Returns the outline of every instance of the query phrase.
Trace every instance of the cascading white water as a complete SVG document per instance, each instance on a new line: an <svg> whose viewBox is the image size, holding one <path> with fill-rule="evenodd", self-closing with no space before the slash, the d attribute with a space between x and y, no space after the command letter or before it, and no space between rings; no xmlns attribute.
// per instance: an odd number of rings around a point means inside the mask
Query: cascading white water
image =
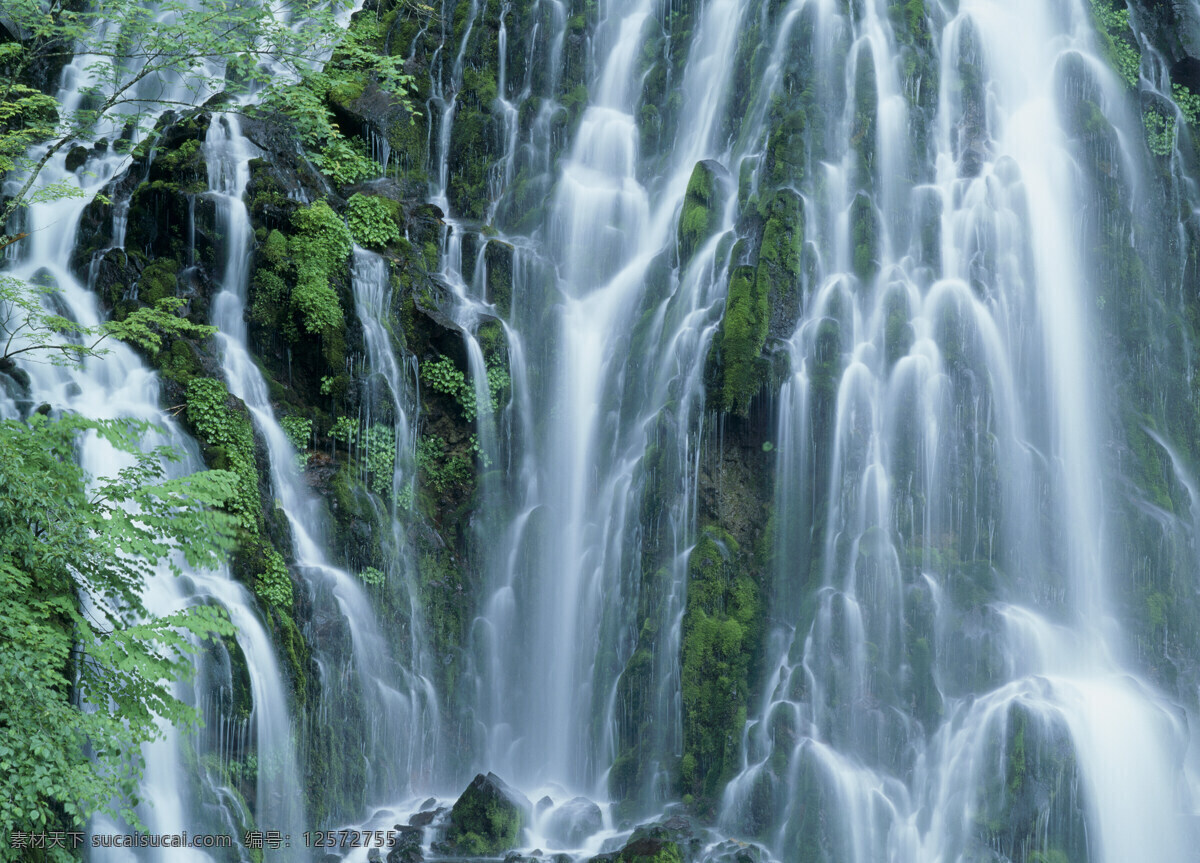
<svg viewBox="0 0 1200 863"><path fill-rule="evenodd" d="M355 722L363 722L366 735L362 754L368 775L366 793L369 800L386 803L405 793L412 779L430 776L431 745L425 729L436 714L436 701L428 681L400 666L378 624L369 598L360 580L329 562L322 544L327 518L321 501L304 486L293 449L273 412L265 379L248 352L244 308L251 256L251 230L244 198L253 147L241 133L236 115L226 114L214 118L204 145L210 187L225 229L225 269L213 307L213 322L218 326L223 369L231 392L244 401L268 446L273 490L291 529L295 562L316 604L334 603L351 646L351 655L342 657L321 642L314 645L322 673L322 714L347 724L344 733L358 733ZM361 716L357 720L346 712L349 705Z"/></svg>
<svg viewBox="0 0 1200 863"><path fill-rule="evenodd" d="M490 596L484 599L475 634L486 735L479 761L530 788L549 781L604 798L606 769L613 757L619 671L632 651L624 603L637 597L639 517L646 445L662 434L672 464L693 466L698 441L691 429L702 403L701 361L715 328L722 266L716 236L697 249L689 265L650 290L647 273L672 247L678 209L697 159L723 153L716 132L731 83L736 30L747 4L720 2L705 9L682 83L684 92L704 109L685 116L668 169L660 179L640 177L636 80L644 26L655 9L651 2L609 8L597 28L595 53L602 61L569 158L565 160L551 209L546 251L516 241L513 320L506 330L513 387L509 434L521 444L509 471L508 502L487 497L501 550L487 561ZM694 526L693 494L686 489L661 530L674 563L661 616L674 635L661 654L655 710L661 717L662 755L677 745L678 644L687 538ZM443 274L468 310L482 293L461 257L461 225L451 217ZM670 796L666 757L652 772L658 800ZM638 345L627 337L641 314L648 329ZM444 165L433 199L446 208ZM548 323L533 296L554 304ZM532 379L530 362L540 366Z"/></svg>
<svg viewBox="0 0 1200 863"><path fill-rule="evenodd" d="M1186 728L1163 698L1131 674L1109 605L1095 379L1089 373L1089 304L1072 213L1089 192L1074 167L1060 94L1064 64L1083 57L1112 106L1121 104L1115 77L1090 59L1092 39L1086 5L975 1L959 3L942 30L933 171L926 186L902 179L901 108L893 104L896 42L882 4L867 2L856 21L824 3L795 3L820 32L840 32L854 66L871 57L878 124L865 161L851 150L819 166L825 187L802 186L810 238L821 254L817 282L789 346L793 372L780 398L777 488L780 539L776 590L790 608L771 638L763 700L747 729L744 767L724 792L723 824L761 836L784 858L853 860L1023 859L1188 860L1185 783L1175 755L1187 742ZM1038 827L1022 822L1029 787L1054 769L1059 783ZM848 140L862 112L852 74L836 127L832 139ZM931 251L904 212L920 212L932 192L939 240ZM875 238L853 225L862 193L878 217ZM846 75L836 52L813 65L819 84ZM854 247L865 242L876 263L864 272ZM800 600L815 589L817 607L808 613Z"/></svg>
<svg viewBox="0 0 1200 863"><path fill-rule="evenodd" d="M485 589L470 631L479 748L465 758L530 788L554 785L605 798L626 709L621 673L637 660L649 664L640 802L660 803L675 796L682 735L680 650L702 458L725 441L706 420L706 364L732 267L756 264L730 240L760 238L772 195L788 193L800 213L804 267L794 271L797 325L771 348L786 357L783 389L774 401L775 551L760 695L750 706L741 764L719 803L723 829L762 841L784 861L1187 861L1192 780L1180 767L1190 735L1180 712L1138 675L1114 608L1102 396L1093 361L1097 312L1076 213L1092 194L1065 114L1087 76L1124 143L1141 134L1100 54L1085 0L968 0L919 4L920 23L881 0L795 0L775 5L716 0L693 9L676 89L683 108L660 153L644 153L643 42L668 15L668 4L625 0L603 5L589 45L591 97L559 167L553 164L555 99L545 94L526 134L518 118L534 91L532 64L518 83L506 66L511 5L499 11L498 136L483 213L502 224L518 170L555 171L547 216L524 235L493 238L513 246L513 305L503 324L512 400L494 412L478 327L499 309L487 299L487 240L469 242L476 225L452 212L450 161L460 86L476 22L489 4L468 2L459 44L443 43L435 60L432 200L447 214L442 277L452 290L478 407L478 450L507 470L482 477L477 532ZM361 424L389 426L394 444L390 578L404 582L411 624L400 646L378 621L362 583L329 563L322 508L303 482L249 349L243 317L253 235L243 199L252 151L232 114L214 117L204 149L224 234L222 290L214 304L229 388L249 405L270 452L273 488L291 527L297 565L317 605L334 610L349 653L317 644L326 721L356 723L338 710L370 714L364 745L372 801L396 802L433 774L438 723L405 533L415 470L415 373L396 360L388 331L389 275L381 257L356 249L352 283L370 371ZM231 610L253 683L257 747L278 772L259 774L258 823L304 830L282 682L249 596L224 575L196 584ZM698 249L684 251L678 223L690 176L707 159L724 203ZM178 740L167 740L146 781L161 800L156 829L194 823L195 801L165 787L178 775ZM75 376L124 410L153 412L157 393L126 394L138 375L110 358ZM555 93L566 26L564 4L541 0L547 7L549 87ZM35 374L35 397L75 406L67 375ZM806 154L780 168L772 138L786 120ZM69 250L35 245L16 269L27 275ZM752 72L738 69L743 34L761 41ZM1112 152L1113 172L1139 173L1128 143ZM664 505L647 521L641 507L653 482ZM32 214L79 221L64 203ZM115 155L92 161L104 177L120 169ZM910 42L918 22L934 39L918 51ZM906 67L921 50L933 61L920 75ZM68 302L82 320L93 316L85 296ZM163 610L186 600L163 585ZM71 298L79 286L47 267ZM642 632L654 635L647 657L637 657ZM1184 461L1159 440L1181 478Z"/></svg>
<svg viewBox="0 0 1200 863"><path fill-rule="evenodd" d="M258 757L257 788L252 812L227 785L231 768L243 769L245 733L240 746L227 746L205 734L183 733L164 724L162 739L142 749L146 766L138 815L152 832L167 834L211 832L241 837L241 830L253 823L279 824L281 829L302 830L304 806L296 774L286 688L272 645L248 591L232 580L226 567L214 573L185 570L187 579L178 579L165 566L145 587L145 605L152 614L163 615L197 602L213 602L224 608L238 628L237 647L249 678L251 697L249 732ZM81 196L28 206L24 219L29 239L10 248L7 275L26 281L51 281L65 314L84 326L97 326L103 321L96 299L67 268L82 213L95 195L130 165L129 150L118 148L121 126L106 120L95 132L112 142L91 156L83 169L67 171L65 150L51 158L37 179L38 189L57 184L81 186ZM115 343L104 356L87 359L80 368L62 368L37 362L36 355L19 360L30 375L30 398L92 418L125 418L152 423L161 430L146 438L146 446L166 445L187 456L176 468L186 472L204 469L195 446L161 410L158 381L129 348ZM68 112L78 107L80 89L90 82L98 58L81 52L64 70L57 100ZM165 80L149 77L138 87L167 105L211 95L177 76ZM103 443L91 437L82 443L80 463L92 476L111 475L124 462ZM212 693L192 691L180 684L175 694L185 702L203 708L206 719L233 727L238 721L226 715L231 704L207 701ZM187 848L170 850L143 849L138 860L212 860L207 851ZM117 200L114 207L113 248L123 248L126 201ZM91 826L96 832L124 832L126 828L104 819ZM127 852L97 851L92 859L122 859L128 859ZM184 767L185 749L200 767L190 772ZM17 416L16 406L6 399L2 415ZM203 656L197 682L206 679ZM218 675L217 686L231 686Z"/></svg>
<svg viewBox="0 0 1200 863"><path fill-rule="evenodd" d="M531 788L552 781L599 795L612 757L616 678L634 643L619 609L637 597L637 508L654 421L668 407L683 472L669 516L675 560L660 607L653 750L668 765L678 753L678 655L687 552L696 530L692 509L702 366L729 259L715 238L661 287L651 263L670 243L685 186L697 160L717 158L753 197L789 185L799 193L806 261L795 333L784 346L793 370L776 403L776 600L763 666L768 672L744 739L745 761L720 804L725 828L764 839L784 860L965 860L1005 841L992 831L1025 802L993 780L1024 760L1059 758L1064 791L1037 836L1003 853L1123 861L1139 846L1166 860L1184 859L1188 784L1171 758L1188 736L1173 707L1133 674L1110 601L1098 385L1089 360L1095 323L1074 213L1092 192L1078 170L1063 106L1071 62L1093 74L1113 123L1136 137L1115 77L1099 59L1088 4L964 2L950 6L796 0L769 11L731 2L698 7L679 92L686 107L658 178L646 178L636 89L652 2L605 6L593 35L591 97L557 177L549 216L528 237L500 237L514 244L514 306L506 327L514 396L507 415L515 450L485 598L475 628L479 708L487 728L480 761ZM804 106L806 158L789 174L768 178L767 141L790 106ZM484 309L482 281L462 255L464 225L450 212L443 273L466 309ZM755 68L745 116L723 117L737 86L732 70L739 31L764 23L765 61ZM446 160L455 111L443 111L433 200L448 209ZM629 338L639 313L652 323L647 340ZM671 797L671 767L664 766L657 797ZM507 212L494 183L488 216ZM1136 159L1123 151L1113 157L1136 176ZM736 225L731 203L716 234ZM1139 801L1117 805L1131 786Z"/></svg>
<svg viewBox="0 0 1200 863"><path fill-rule="evenodd" d="M408 753L406 760L413 775L419 777L426 789L434 783L433 768L438 763L437 736L440 724L437 693L426 672L429 662L415 576L415 562L406 537L415 482L415 438L413 430L417 414L415 363L399 364L387 324L392 295L388 263L377 254L356 247L351 276L357 316L362 326L371 376L366 380L370 395L367 403L386 418L390 409L395 451L390 501L392 536L391 554L392 577L402 581L409 612L407 655L411 659L407 669L408 702L414 706L412 714L399 729L403 736L389 741ZM387 393L375 392L375 376L382 378Z"/></svg>

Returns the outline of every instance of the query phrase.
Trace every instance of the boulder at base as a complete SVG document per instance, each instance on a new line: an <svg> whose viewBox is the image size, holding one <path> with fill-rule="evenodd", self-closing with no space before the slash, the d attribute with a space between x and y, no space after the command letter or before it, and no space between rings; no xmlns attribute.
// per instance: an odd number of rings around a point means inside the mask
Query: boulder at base
<svg viewBox="0 0 1200 863"><path fill-rule="evenodd" d="M545 835L561 848L579 848L585 840L603 828L603 820L601 810L597 804L583 797L576 797L553 810L548 817L544 831Z"/></svg>
<svg viewBox="0 0 1200 863"><path fill-rule="evenodd" d="M646 836L634 840L627 844L617 855L617 863L682 863L682 856L678 845L669 839Z"/></svg>
<svg viewBox="0 0 1200 863"><path fill-rule="evenodd" d="M489 856L500 855L520 844L521 832L527 822L532 807L529 800L494 774L478 774L452 807L444 844L450 853L471 856Z"/></svg>

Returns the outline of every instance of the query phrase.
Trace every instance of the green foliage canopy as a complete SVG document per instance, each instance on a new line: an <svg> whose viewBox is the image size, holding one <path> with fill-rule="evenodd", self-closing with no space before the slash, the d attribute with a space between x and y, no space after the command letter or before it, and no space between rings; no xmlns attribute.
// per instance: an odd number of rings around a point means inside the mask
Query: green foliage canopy
<svg viewBox="0 0 1200 863"><path fill-rule="evenodd" d="M148 425L124 421L94 421L71 415L53 420L35 414L27 421L0 421L0 644L0 831L75 829L96 812L108 812L137 823L131 808L141 769L140 745L161 736L155 716L174 722L195 722L197 714L173 695L171 681L188 678L195 637L232 636L234 629L220 608L202 605L151 620L142 599L143 587L159 565L178 573L180 560L199 568L217 566L234 542L235 521L219 510L234 492L236 477L224 471L208 471L181 478L167 478L165 463L178 458L167 448L139 451ZM110 477L89 477L77 462L77 446L86 434L104 439L129 465ZM21 852L3 847L0 860ZM99 706L94 712L79 708L79 703Z"/></svg>

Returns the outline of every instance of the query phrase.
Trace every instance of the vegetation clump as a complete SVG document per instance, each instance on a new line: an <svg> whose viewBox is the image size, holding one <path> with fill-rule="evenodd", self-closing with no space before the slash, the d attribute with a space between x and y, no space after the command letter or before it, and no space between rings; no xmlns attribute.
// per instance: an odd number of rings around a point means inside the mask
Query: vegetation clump
<svg viewBox="0 0 1200 863"><path fill-rule="evenodd" d="M702 243L710 237L720 225L718 164L710 161L701 161L696 164L689 180L680 216L678 236L680 262L685 266Z"/></svg>
<svg viewBox="0 0 1200 863"><path fill-rule="evenodd" d="M352 249L352 241L349 229L325 201L317 201L311 205L296 210L292 217L292 223L296 233L289 246L295 267L296 281L291 298L307 332L331 336L343 327L344 315L338 296L330 285L330 279L335 270L344 264Z"/></svg>
<svg viewBox="0 0 1200 863"><path fill-rule="evenodd" d="M745 723L752 661L757 651L761 615L757 585L739 566L739 547L732 537L717 527L705 528L688 558L688 590L683 625L681 688L683 704L683 755L681 765L681 780L683 791L710 802L737 769L740 734Z"/></svg>
<svg viewBox="0 0 1200 863"><path fill-rule="evenodd" d="M378 196L356 193L350 197L347 206L347 217L350 231L355 241L366 247L383 247L400 239L400 231L396 221L397 209L396 203Z"/></svg>
<svg viewBox="0 0 1200 863"><path fill-rule="evenodd" d="M175 724L196 723L198 712L175 697L172 682L190 677L193 638L231 637L235 630L221 609L201 604L160 618L151 617L143 601L144 586L163 568L178 574L181 562L200 568L218 566L234 543L236 522L218 509L235 494L236 477L227 471L211 471L168 480L164 464L178 457L165 447L141 451L149 425L125 421L94 421L71 415L51 419L35 413L28 421L0 420L0 644L0 829L7 838L17 831L81 830L94 813L107 813L139 825L133 806L142 768L142 745L163 735L159 717ZM126 466L107 477L90 477L78 463L76 450L85 436L96 436L108 444ZM7 860L22 854L6 842L0 856Z"/></svg>
<svg viewBox="0 0 1200 863"><path fill-rule="evenodd" d="M760 356L768 334L769 307L767 294L758 280L753 267L743 265L734 267L731 273L725 312L715 344L719 350L722 380L720 402L722 410L742 416L748 415L750 402L759 389L764 379L763 361Z"/></svg>

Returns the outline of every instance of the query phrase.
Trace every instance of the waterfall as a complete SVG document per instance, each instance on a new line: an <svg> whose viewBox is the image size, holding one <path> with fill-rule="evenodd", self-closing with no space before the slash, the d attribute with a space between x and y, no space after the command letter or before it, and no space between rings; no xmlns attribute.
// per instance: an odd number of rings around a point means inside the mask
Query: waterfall
<svg viewBox="0 0 1200 863"><path fill-rule="evenodd" d="M297 453L283 426L304 396L281 398L254 354L247 309L256 262L250 165L263 154L233 107L214 108L202 144L207 190L189 198L189 254L196 258L197 208L215 211L213 324L227 390L246 405L266 456L279 545L293 567L320 695L293 717L272 612L224 570L153 579L145 600L154 614L208 601L227 609L239 636L201 655L196 684L178 696L202 709L208 726L197 734L169 729L146 752L144 821L157 832L281 829L298 857L301 833L342 823L389 830L420 798L492 770L539 802L518 844L587 857L618 850L639 822L687 813L701 840L686 863L723 863L734 839L781 863L1185 863L1200 835L1196 598L1200 559L1195 322L1200 236L1200 99L1177 80L1200 82L1200 5L1088 0L443 0L438 10L372 8L412 70L427 62L421 135L359 110L384 176L326 188L332 212L378 195L417 238L352 250L347 321L354 395L345 452ZM90 416L154 419L189 471L202 465L196 444L161 413L159 383L128 348L69 369L29 365L32 402L0 401L0 417L20 416L41 401ZM96 257L87 286L69 268L87 198L32 205L9 274L55 285L71 318L97 324ZM348 495L373 517L381 571L358 572L332 517ZM106 143L73 175L58 154L40 182L77 179L90 197L126 173L131 160ZM577 794L588 798L589 836L556 834L552 813ZM60 103L77 105L92 57L80 54L64 72ZM304 798L311 752L320 752L325 810ZM96 475L115 469L110 451L89 440L80 459ZM129 200L113 201L113 250L124 247ZM251 709L239 715L232 695L243 666ZM322 498L336 470L355 480Z"/></svg>
<svg viewBox="0 0 1200 863"><path fill-rule="evenodd" d="M138 816L151 832L168 834L212 832L239 836L250 823L279 823L281 829L302 830L304 805L296 775L287 689L272 644L250 594L223 568L214 572L192 570L180 561L187 578L176 578L164 564L146 586L144 600L150 613L162 616L196 603L213 602L226 610L238 629L236 644L213 648L225 656L224 668L201 652L194 690L178 683L175 696L201 710L210 727L198 733L182 732L163 723L161 739L142 748L146 767ZM161 410L159 382L130 349L118 343L105 355L87 359L78 369L33 362L22 364L30 377L30 397L58 411L70 411L94 419L131 419L151 423L161 430L147 437L146 447L168 446L186 457L171 469L186 473L204 469L195 444ZM68 269L76 228L89 196L32 205L27 209L26 229L30 236L7 272L13 278L51 282L66 316L84 326L97 326L103 319L95 295ZM247 728L231 715L228 652L236 650L248 676L252 700ZM125 463L106 443L90 436L81 444L80 465L93 477L110 475ZM231 788L231 768L245 770L247 735L259 760L253 811L246 811L242 796ZM108 150L99 156L87 193L94 194L127 165L130 157ZM145 859L211 860L207 852L187 848L149 852ZM48 184L70 179L61 153L45 167L38 182ZM91 826L97 832L124 832L106 819ZM2 415L20 416L21 408L6 396ZM223 740L216 732L221 727L242 728ZM185 752L200 768L184 768ZM211 692L201 689L202 680L211 683Z"/></svg>
<svg viewBox="0 0 1200 863"><path fill-rule="evenodd" d="M400 665L377 621L368 593L359 578L331 564L323 547L327 517L322 502L304 486L293 448L274 414L265 379L248 352L244 309L249 277L251 227L244 199L253 147L241 133L237 117L226 113L213 119L205 144L210 186L225 230L225 268L220 290L213 302L213 320L219 331L222 365L230 391L245 403L267 443L273 489L290 528L295 563L324 622L342 631L337 639L311 638L321 671L322 724L332 723L339 736L362 737L358 745L367 776L365 789L346 789L353 796L365 791L369 801L383 804L404 796L413 776L429 776L431 766L423 760L430 756L424 730L428 712L437 710L429 682ZM388 382L400 386L394 358L385 359L385 346L375 342L372 359L397 376ZM336 643L344 637L351 646L347 656ZM331 608L337 608L337 618L326 619ZM404 422L403 412L397 412L399 424Z"/></svg>

